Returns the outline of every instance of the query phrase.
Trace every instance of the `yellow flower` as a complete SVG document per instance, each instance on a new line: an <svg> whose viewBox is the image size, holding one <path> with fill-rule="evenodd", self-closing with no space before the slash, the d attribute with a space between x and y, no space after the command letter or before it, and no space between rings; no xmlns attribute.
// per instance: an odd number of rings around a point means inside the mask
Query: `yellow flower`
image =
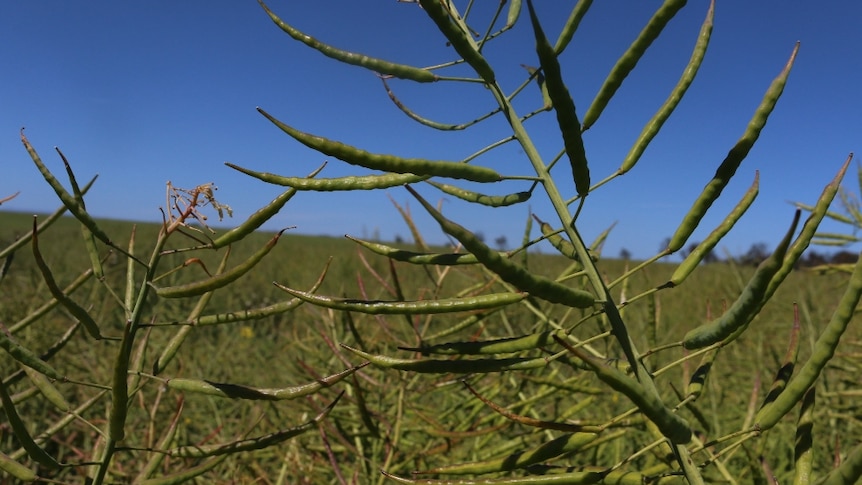
<svg viewBox="0 0 862 485"><path fill-rule="evenodd" d="M252 328L249 326L245 326L241 327L240 332L241 337L249 339L253 337L254 335Z"/></svg>

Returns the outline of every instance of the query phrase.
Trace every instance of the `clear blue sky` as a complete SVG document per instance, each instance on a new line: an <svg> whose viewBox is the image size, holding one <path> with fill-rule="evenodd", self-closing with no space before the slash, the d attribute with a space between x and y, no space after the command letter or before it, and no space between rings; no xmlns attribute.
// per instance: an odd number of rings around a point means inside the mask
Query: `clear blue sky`
<svg viewBox="0 0 862 485"><path fill-rule="evenodd" d="M467 132L443 133L418 126L396 109L373 73L329 59L282 34L253 0L153 1L141 2L43 0L0 4L0 164L0 196L22 191L1 209L46 213L59 205L18 141L21 126L49 166L61 176L63 167L52 147L61 147L81 180L101 175L86 202L94 216L158 221L167 180L182 188L215 181L221 201L234 207L236 224L283 190L251 179L222 165L226 160L255 170L303 176L327 159L290 139L255 111L256 105L298 128L378 152L457 160L506 135L503 119L494 118ZM761 193L753 207L722 245L737 254L759 240L773 247L792 218L791 200L813 202L850 152L862 149L862 38L858 33L862 3L848 0L831 2L726 0L718 2L712 43L703 66L682 104L632 172L588 197L579 227L588 241L616 220L605 253L615 257L623 246L641 258L653 254L674 229L744 128L769 84L786 61L797 39L803 43L787 87L761 138L692 240L703 238L725 215L761 170ZM292 25L333 45L400 62L431 66L456 57L417 5L390 1L270 1L270 7ZM585 139L594 182L615 171L642 127L666 97L687 62L708 3L692 0L651 48ZM297 226L299 233L409 238L409 232L387 196L410 206L428 241L443 242L445 237L402 188L362 193L299 193L268 227ZM560 62L580 114L585 111L608 71L661 2L654 1L596 2ZM418 84L402 81L391 84L403 101L424 116L452 124L469 120L494 108L492 96L478 85ZM537 64L526 10L518 27L486 48L505 90L514 89L525 76L520 64ZM528 205L500 211L473 208L449 197L443 209L453 219L494 239L504 234L511 245L522 238ZM526 158L513 145L475 161L509 175L532 173ZM527 123L543 156L552 157L562 145L551 114ZM554 40L574 1L534 0L547 34ZM321 177L369 173L332 159ZM489 194L525 190L527 182L509 181L499 186L470 186ZM531 86L516 103L523 114L540 105L539 92ZM552 211L537 192L529 207L544 220L554 220ZM556 169L565 191L572 191L567 162ZM442 196L431 186L421 186L422 194L435 202ZM847 181L855 189L855 164Z"/></svg>

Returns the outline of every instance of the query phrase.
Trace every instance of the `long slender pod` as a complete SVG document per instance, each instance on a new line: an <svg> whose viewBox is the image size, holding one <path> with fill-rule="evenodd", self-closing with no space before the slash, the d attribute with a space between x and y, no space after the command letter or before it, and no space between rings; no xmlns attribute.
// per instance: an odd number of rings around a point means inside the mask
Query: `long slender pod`
<svg viewBox="0 0 862 485"><path fill-rule="evenodd" d="M647 49L660 34L668 23L685 4L687 0L665 0L662 6L658 9L638 36L625 53L619 58L604 82L583 118L583 129L587 130L593 125L627 76L632 71Z"/></svg>
<svg viewBox="0 0 862 485"><path fill-rule="evenodd" d="M466 201L480 204L491 207L504 207L524 202L530 199L532 191L524 191L503 195L487 195L464 189L448 184L444 184L428 181L428 183L445 193Z"/></svg>
<svg viewBox="0 0 862 485"><path fill-rule="evenodd" d="M787 249L791 241L800 217L800 211L796 210L792 225L773 253L760 264L740 295L723 315L708 323L689 331L684 337L683 342L684 347L688 349L699 349L726 340L725 344L740 334L757 314L766 301L765 297L768 286L773 277L782 266Z"/></svg>
<svg viewBox="0 0 862 485"><path fill-rule="evenodd" d="M815 235L820 224L826 214L836 194L840 189L840 184L853 157L851 152L834 178L823 190L814 207L811 211L796 239L788 249L783 266L776 274L770 283L766 293L767 298L771 297L785 278L793 269L796 262L807 248Z"/></svg>
<svg viewBox="0 0 862 485"><path fill-rule="evenodd" d="M712 179L707 184L686 215L671 239L668 249L672 252L676 251L682 247L699 224L705 214L724 189L758 138L770 115L782 93L799 49L799 42L794 48L789 59L780 73L772 82L741 138L735 144L717 169Z"/></svg>
<svg viewBox="0 0 862 485"><path fill-rule="evenodd" d="M655 424L665 437L675 444L685 444L691 440L692 432L688 422L665 405L657 394L650 393L637 381L616 369L592 358L582 351L571 346L564 340L554 336L556 341L565 347L585 363L596 373L597 377L615 390L624 394L635 403L640 411Z"/></svg>
<svg viewBox="0 0 862 485"><path fill-rule="evenodd" d="M422 474L459 475L476 474L482 474L526 468L531 465L552 459L565 454L574 453L588 445L598 438L599 434L593 433L578 432L566 434L535 447L505 456L505 457L482 461L450 465L422 471Z"/></svg>
<svg viewBox="0 0 862 485"><path fill-rule="evenodd" d="M298 190L319 191L344 191L384 189L422 181L431 177L429 176L418 175L407 173L402 174L398 173L379 175L357 176L350 176L335 178L327 178L287 177L265 172L254 171L226 162L226 166L262 181L277 185L288 186Z"/></svg>
<svg viewBox="0 0 862 485"><path fill-rule="evenodd" d="M372 153L343 143L299 131L275 118L259 107L259 112L279 128L297 141L321 153L332 156L350 164L370 169L396 173L409 173L422 176L438 176L480 182L495 182L501 180L502 176L492 169L458 162L399 157L394 155Z"/></svg>
<svg viewBox="0 0 862 485"><path fill-rule="evenodd" d="M507 20L504 28L511 28L516 22L520 14L522 6L522 0L511 0L509 6L507 13Z"/></svg>
<svg viewBox="0 0 862 485"><path fill-rule="evenodd" d="M0 452L0 469L15 479L24 482L32 482L39 478L36 472L19 463L6 455Z"/></svg>
<svg viewBox="0 0 862 485"><path fill-rule="evenodd" d="M325 387L329 387L354 373L368 363L354 366L336 374L320 378L308 384L284 388L255 388L236 384L215 382L207 380L184 378L171 378L167 380L167 385L170 389L233 399L260 400L271 400L271 401L296 399L316 392Z"/></svg>
<svg viewBox="0 0 862 485"><path fill-rule="evenodd" d="M15 408L13 401L5 386L0 379L0 398L7 418L14 434L23 448L32 459L42 465L54 469L59 468L60 464L50 455L35 442L27 429L27 425L23 421Z"/></svg>
<svg viewBox="0 0 862 485"><path fill-rule="evenodd" d="M528 7L536 43L536 50L543 72L547 89L563 139L566 153L571 165L574 181L578 195L583 198L588 194L590 186L590 175L583 141L581 133L581 125L578 119L574 102L563 80L557 54L547 39L538 20L531 0L527 0Z"/></svg>
<svg viewBox="0 0 862 485"><path fill-rule="evenodd" d="M804 395L807 390L813 385L833 356L842 336L855 312L856 307L862 294L862 261L856 264L845 292L840 301L829 322L814 345L811 355L795 377L791 379L782 393L772 402L761 408L756 415L755 420L756 426L765 431L773 427Z"/></svg>
<svg viewBox="0 0 862 485"><path fill-rule="evenodd" d="M35 261L51 295L82 324L90 335L95 339L100 339L102 338L98 324L95 321L84 308L79 305L66 295L56 282L50 269L42 256L39 246L37 231L37 223L34 216L33 225L32 248Z"/></svg>
<svg viewBox="0 0 862 485"><path fill-rule="evenodd" d="M0 251L0 258L6 259L10 255L22 247L29 243L33 233L31 232L21 236ZM62 205L43 220L37 227L37 234L42 232L62 216L68 209L65 205ZM98 176L94 176L81 190L82 195L87 193L95 182Z"/></svg>
<svg viewBox="0 0 862 485"><path fill-rule="evenodd" d="M177 325L187 324L191 326L196 326L217 325L242 321L248 321L259 320L271 316L284 313L294 309L305 302L297 297L292 299L275 303L264 307L240 310L208 315L199 315L199 312L191 316L184 322L172 322L172 324ZM307 292L312 294L318 290L322 283L328 270L331 259L327 263L317 281L311 286Z"/></svg>
<svg viewBox="0 0 862 485"><path fill-rule="evenodd" d="M573 37L580 23L592 4L592 0L579 0L573 8L562 29L554 46L554 50L557 55L561 54L568 45Z"/></svg>
<svg viewBox="0 0 862 485"><path fill-rule="evenodd" d="M396 261L420 265L432 264L445 266L477 264L479 262L475 255L468 253L432 253L408 251L392 247L384 244L371 242L358 239L348 235L344 236L351 240L377 254L387 257Z"/></svg>
<svg viewBox="0 0 862 485"><path fill-rule="evenodd" d="M503 293L482 295L470 297L429 300L405 301L391 301L361 300L329 297L316 295L286 287L275 282L278 288L308 303L319 306L344 311L351 311L369 314L411 315L422 314L449 313L496 308L519 302L527 297L527 293Z"/></svg>
<svg viewBox="0 0 862 485"><path fill-rule="evenodd" d="M307 422L293 428L278 431L262 436L244 439L229 443L221 444L196 446L192 445L171 449L166 452L169 456L176 457L198 457L196 458L233 454L246 451L260 450L283 442L316 427L330 412L345 393L342 392L325 408L316 416Z"/></svg>
<svg viewBox="0 0 862 485"><path fill-rule="evenodd" d="M644 127L618 169L618 174L623 174L632 169L665 122L670 116L677 106L693 81L703 61L711 36L713 25L715 0L711 0L706 18L703 23L690 59L679 80L666 100Z"/></svg>
<svg viewBox="0 0 862 485"><path fill-rule="evenodd" d="M455 50L477 73L487 83L492 85L495 81L495 74L489 63L481 53L477 44L461 26L452 19L458 16L453 7L447 0L418 0L425 12L437 26Z"/></svg>
<svg viewBox="0 0 862 485"><path fill-rule="evenodd" d="M440 225L443 231L455 238L487 268L498 275L505 281L526 292L533 296L541 298L553 303L558 303L577 308L585 308L593 306L595 302L595 297L587 291L574 289L555 282L540 275L535 275L513 262L503 257L480 241L467 229L447 219L408 185L407 188Z"/></svg>
<svg viewBox="0 0 862 485"><path fill-rule="evenodd" d="M527 357L514 357L490 359L475 359L453 360L431 359L402 359L367 353L341 343L342 347L377 366L383 368L409 371L418 373L445 374L495 373L516 370L532 369L545 367L553 360L562 356L564 352L548 357L531 358Z"/></svg>
<svg viewBox="0 0 862 485"><path fill-rule="evenodd" d="M774 401L786 387L789 380L792 376L796 365L799 349L799 339L801 328L799 321L798 307L794 303L794 321L792 326L789 344L781 366L777 372L769 389L761 407L765 406Z"/></svg>
<svg viewBox="0 0 862 485"><path fill-rule="evenodd" d="M35 150L24 135L22 128L21 133L21 140L31 158L43 177L70 213L92 232L95 237L118 251L126 256L130 257L142 264L144 263L128 253L122 248L115 244L110 238L98 225L89 213L84 210L78 203L74 196L68 193L62 185L44 164Z"/></svg>
<svg viewBox="0 0 862 485"><path fill-rule="evenodd" d="M218 249L240 240L257 229L279 212L284 205L297 193L297 189L293 188L289 188L265 206L256 211L245 221L238 226L229 230L221 235L211 242L211 247ZM311 179L321 171L324 167L323 165L310 174L307 178Z"/></svg>
<svg viewBox="0 0 862 485"><path fill-rule="evenodd" d="M167 449L173 441L179 426L180 420L184 406L184 400L179 397L176 411L171 421L158 443L156 448L160 450ZM153 453L151 457L141 469L133 482L135 484L140 483L155 473L164 460L166 455L162 453Z"/></svg>
<svg viewBox="0 0 862 485"><path fill-rule="evenodd" d="M14 334L32 324L40 319L52 309L60 302L53 297L37 308L33 310L24 317L13 324L9 328L9 333ZM80 287L94 275L92 268L88 268L74 280L61 290L64 295L69 295Z"/></svg>
<svg viewBox="0 0 862 485"><path fill-rule="evenodd" d="M795 440L794 455L794 474L793 485L811 485L811 477L813 465L813 434L815 399L815 388L811 387L806 393L803 399L797 424Z"/></svg>
<svg viewBox="0 0 862 485"><path fill-rule="evenodd" d="M857 483L862 475L862 444L857 444L855 448L850 452L840 465L829 473L822 479L817 482L817 485L845 485Z"/></svg>
<svg viewBox="0 0 862 485"><path fill-rule="evenodd" d="M546 331L519 337L512 337L482 341L453 342L431 345L425 345L418 347L404 347L400 350L414 351L426 354L459 355L491 355L543 348L554 343L553 336L564 337L565 333L562 329L552 331Z"/></svg>
<svg viewBox="0 0 862 485"><path fill-rule="evenodd" d="M84 241L85 247L89 256L94 273L100 281L104 276L104 273L96 244L95 236L92 233L86 226L82 224L81 230ZM75 176L67 159L57 146L55 149L63 161L73 192L74 197L84 211L86 209L83 194L78 184Z"/></svg>
<svg viewBox="0 0 862 485"><path fill-rule="evenodd" d="M195 466L185 468L178 472L159 477L147 479L138 483L141 485L178 485L186 483L211 470L226 460L230 455L224 454L203 462Z"/></svg>
<svg viewBox="0 0 862 485"><path fill-rule="evenodd" d="M246 260L230 270L218 274L208 278L187 284L167 287L157 287L156 292L160 297L167 298L180 298L194 296L199 296L203 294L223 287L236 280L248 272L262 260L275 246L284 231L285 230L281 230L265 245Z"/></svg>
<svg viewBox="0 0 862 485"><path fill-rule="evenodd" d="M568 471L564 473L541 475L530 475L523 477L484 479L480 478L470 479L434 479L406 478L383 471L380 472L387 478L397 483L408 485L591 485L595 484L618 485L677 485L681 483L678 476L661 477L657 479L644 473L619 469L611 470L600 467L579 467L578 471Z"/></svg>
<svg viewBox="0 0 862 485"><path fill-rule="evenodd" d="M292 38L306 45L331 58L347 64L363 67L377 73L420 82L433 82L439 80L438 76L426 69L387 61L365 55L339 49L324 43L298 30L285 22L269 9L262 0L257 0L275 24Z"/></svg>
<svg viewBox="0 0 862 485"><path fill-rule="evenodd" d="M716 246L720 241L733 227L749 208L759 193L759 172L756 172L755 180L739 202L719 225L692 251L688 254L684 260L676 269L669 280L664 286L673 287L681 284Z"/></svg>

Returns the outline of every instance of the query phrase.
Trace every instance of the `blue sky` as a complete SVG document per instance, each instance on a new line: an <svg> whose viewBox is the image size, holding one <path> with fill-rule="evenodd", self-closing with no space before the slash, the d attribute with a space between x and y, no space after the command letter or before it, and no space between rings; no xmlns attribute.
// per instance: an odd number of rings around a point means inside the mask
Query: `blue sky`
<svg viewBox="0 0 862 485"><path fill-rule="evenodd" d="M18 141L21 126L48 165L60 175L63 167L52 147L60 146L81 180L98 173L100 178L87 199L87 207L97 217L157 221L165 201L165 181L184 188L215 181L219 200L233 207L235 224L282 191L281 187L266 185L225 167L223 162L284 175L304 176L327 158L290 139L254 110L258 106L297 128L374 151L412 157L458 160L507 135L505 121L497 116L465 132L440 132L419 126L392 105L375 74L328 59L280 32L254 0L81 2L38 0L0 3L0 65L6 66L0 81L0 196L22 191L1 210L49 212L59 205ZM792 219L791 201L813 202L850 152L859 151L862 138L862 38L857 34L862 2L829 2L725 0L717 5L713 38L700 73L674 115L632 172L589 195L578 226L588 242L615 221L605 252L615 257L623 247L640 257L650 257L675 228L746 125L768 86L786 61L796 41L801 41L800 53L783 96L759 141L691 240L703 238L719 223L760 171L762 188L756 203L720 246L738 255L756 241L774 247ZM389 1L270 1L269 7L295 27L333 45L403 63L434 66L456 57L417 5ZM694 0L678 14L641 61L584 140L594 182L614 172L645 123L666 98L688 60L708 3ZM444 235L403 188L359 193L300 193L267 227L273 229L296 225L298 233L409 238L409 232L388 197L409 206L429 242L444 242ZM595 2L560 62L580 115L585 111L612 65L637 35L660 1ZM401 100L425 117L448 123L466 122L494 108L491 94L477 84L391 82ZM494 239L504 235L511 244L520 241L529 210L546 220L554 220L552 211L539 190L528 205L492 211L447 198L443 206L447 216ZM485 48L504 89L511 91L524 80L523 64L538 65L526 11L517 27ZM531 167L514 144L475 160L508 175L531 175ZM543 157L551 158L562 146L552 113L526 123ZM555 38L573 2L534 0L548 37ZM507 181L497 186L467 186L486 193L508 193L527 189L526 181ZM321 177L371 173L332 159ZM522 115L541 105L538 90L531 86L516 101ZM565 194L573 193L567 162L554 170ZM431 201L440 201L441 194L428 185L419 189ZM855 164L846 182L855 189Z"/></svg>

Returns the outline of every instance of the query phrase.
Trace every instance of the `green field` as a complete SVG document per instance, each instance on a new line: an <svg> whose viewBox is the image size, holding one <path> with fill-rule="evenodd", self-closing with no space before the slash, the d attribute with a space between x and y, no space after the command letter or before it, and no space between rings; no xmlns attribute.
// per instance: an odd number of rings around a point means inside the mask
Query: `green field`
<svg viewBox="0 0 862 485"><path fill-rule="evenodd" d="M393 316L335 312L306 304L290 312L258 320L217 325L182 326L198 299L160 299L152 294L141 319L149 323L138 367L144 375L130 401L127 431L109 476L119 484L135 478L153 454L144 449L225 443L298 426L312 418L341 392L346 392L322 425L276 446L229 456L200 477L201 483L321 483L371 483L383 480L380 469L402 476L461 463L488 461L492 476L552 475L576 468L620 464L619 470L655 470L658 477L668 461L666 444L632 455L657 438L641 414L624 414L633 406L626 397L607 388L577 361L565 356L536 369L483 374L461 371L427 374L367 367L339 383L307 397L282 401L228 399L164 387L164 378L183 377L262 388L282 388L308 383L364 361L338 344L404 359L429 358L416 352L397 350L447 342L481 341L532 334L557 327L572 328L572 337L582 341L599 336L589 344L596 354L624 361L601 316L585 320L586 311L569 311L543 303L511 306L445 338L428 339L470 316L472 312L433 316ZM719 352L701 398L681 412L703 440L715 439L750 426L755 407L760 406L784 357L790 339L794 302L799 305L801 329L798 362L805 362L840 297L847 276L795 270L739 341ZM347 240L285 234L263 263L227 289L217 290L202 314L242 311L290 299L271 282L299 289L311 287L330 256L333 260L318 294L375 300L398 300L384 288L402 288L404 301L449 296L489 277L473 266L425 268L396 262L392 264ZM621 308L633 338L642 351L679 341L686 332L708 320L736 298L754 268L715 263L701 266L681 288L665 289ZM819 384L814 419L816 473L827 472L836 456L862 440L859 424L858 386L860 331L853 324ZM50 298L28 245L17 252L1 284L0 321L27 348L43 353L76 321L63 309L54 309L25 327L15 325ZM711 484L724 482L726 472L744 484L764 479L761 457L782 484L792 476L795 421L788 418L763 436L751 440L703 469ZM110 386L118 341L94 340L79 330L49 362L71 380L90 384L55 383L73 408L100 394L99 386ZM39 474L66 483L80 482L98 445L95 427L103 427L109 400L104 394L79 417L41 442L61 463L80 464L55 471L39 467ZM114 255L105 262L105 281L88 280L70 296L92 315L108 338L122 335L124 316L117 299L122 298L126 264ZM90 267L77 221L64 216L39 239L44 258L62 288ZM33 436L41 433L67 415L50 404L7 354L1 365L18 410ZM506 472L523 452L549 442L559 446L575 424L604 428L578 451L554 454L519 472ZM610 290L621 302L665 283L676 265L659 263ZM655 380L665 403L677 403L700 359L696 357L661 374ZM470 393L462 382L510 412L533 419L568 424L561 430L530 427L498 414ZM0 241L10 242L29 231L32 216L4 212L0 221ZM530 270L553 276L571 262L561 256L533 252L527 255ZM175 360L152 378L154 361L180 329L191 329ZM273 235L257 232L232 249L228 267L246 258ZM175 457L165 457L155 475L191 468L214 459ZM136 256L146 256L160 226L140 223L136 230ZM644 358L653 372L685 355L679 346ZM128 241L132 224L105 220L99 224L115 241ZM15 435L6 429L0 450L28 464ZM625 272L624 262L600 259L598 265L608 282ZM199 265L191 265L169 277L177 281L204 278ZM540 357L560 350L556 345L503 355L507 357ZM214 271L224 250L199 253L209 271ZM163 262L164 269L183 263L188 253L176 253ZM177 431L168 444L159 443L175 418ZM723 442L710 449L714 453L728 445ZM699 463L710 455L694 454Z"/></svg>

